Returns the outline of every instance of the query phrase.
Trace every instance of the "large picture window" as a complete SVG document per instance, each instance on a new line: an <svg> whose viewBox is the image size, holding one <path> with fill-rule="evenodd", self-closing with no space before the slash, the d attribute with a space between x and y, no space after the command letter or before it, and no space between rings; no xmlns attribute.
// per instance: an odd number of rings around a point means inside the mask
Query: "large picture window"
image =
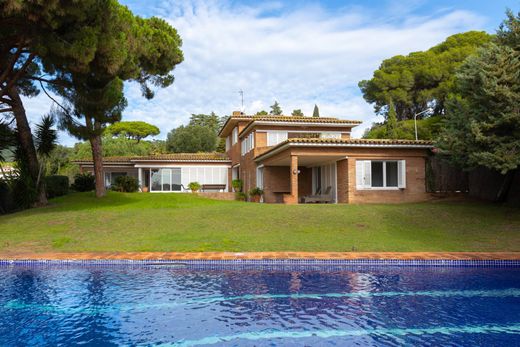
<svg viewBox="0 0 520 347"><path fill-rule="evenodd" d="M109 188L115 184L117 177L124 176L128 175L127 174L126 172L106 172L105 175L105 187Z"/></svg>
<svg viewBox="0 0 520 347"><path fill-rule="evenodd" d="M165 168L163 169L152 169L150 175L151 173L151 191L161 192L181 191L181 168Z"/></svg>
<svg viewBox="0 0 520 347"><path fill-rule="evenodd" d="M405 160L356 160L356 185L357 189L392 189L405 188L406 184L406 177Z"/></svg>

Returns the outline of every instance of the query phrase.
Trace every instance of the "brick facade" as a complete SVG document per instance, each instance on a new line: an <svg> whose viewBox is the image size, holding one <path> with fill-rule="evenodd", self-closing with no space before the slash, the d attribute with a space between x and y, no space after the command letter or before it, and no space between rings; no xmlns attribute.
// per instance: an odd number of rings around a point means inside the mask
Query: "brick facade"
<svg viewBox="0 0 520 347"><path fill-rule="evenodd" d="M259 185L257 178L257 169L262 166L263 178L264 202L273 203L300 203L303 197L315 194L318 186L324 196L327 190L332 191L332 199L339 203L389 203L422 201L429 199L426 189L425 161L432 144L424 141L398 140L374 140L350 139L351 128L360 122L326 118L318 119L310 117L261 117L245 116L239 112L234 112L221 129L219 136L227 139L227 154L208 153L186 154L171 154L160 157L144 157L124 162L123 158L114 158L113 167L107 166L105 172L119 172L124 171L133 176L137 176L137 170L132 163L152 167L173 167L172 156L183 158L183 164L204 165L208 167L215 165L228 166L227 179L229 192L232 192L233 171L243 182L243 192L248 192ZM357 160L377 160L406 161L406 187L391 187L384 189L370 187L362 189L356 186L356 164ZM302 134L303 138L283 137L288 139L274 146L268 146L268 131L284 131ZM241 143L253 133L254 147L243 155ZM198 157L206 163L188 162L187 158ZM237 133L238 141L232 145L233 131ZM321 136L304 136L309 133L321 133ZM85 165L80 164L81 170L90 170ZM335 132L334 139L326 135ZM115 167L120 164L126 164L121 167Z"/></svg>

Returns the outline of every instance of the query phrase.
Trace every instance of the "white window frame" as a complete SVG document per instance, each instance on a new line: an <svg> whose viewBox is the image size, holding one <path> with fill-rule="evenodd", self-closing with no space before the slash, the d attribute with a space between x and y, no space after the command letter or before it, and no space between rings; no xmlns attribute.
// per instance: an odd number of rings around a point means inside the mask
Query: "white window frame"
<svg viewBox="0 0 520 347"><path fill-rule="evenodd" d="M299 130L269 130L260 132L267 132L267 146L274 146L278 144L287 140L290 133L302 133L302 134L306 133L319 134L319 138L337 139L341 139L343 133L340 131L327 131Z"/></svg>
<svg viewBox="0 0 520 347"><path fill-rule="evenodd" d="M250 151L254 149L254 132L251 132L248 136L243 138L241 142L241 152L242 156L250 152Z"/></svg>
<svg viewBox="0 0 520 347"><path fill-rule="evenodd" d="M238 127L234 127L236 128L233 128L232 135L232 145L236 144L238 141Z"/></svg>
<svg viewBox="0 0 520 347"><path fill-rule="evenodd" d="M267 131L267 146L274 146L278 144L287 140L288 138L288 131Z"/></svg>
<svg viewBox="0 0 520 347"><path fill-rule="evenodd" d="M226 152L230 150L231 144L231 137L229 136L227 136L225 142L226 148Z"/></svg>
<svg viewBox="0 0 520 347"><path fill-rule="evenodd" d="M406 160L388 159L382 159L380 160L356 160L356 190L398 190L406 188ZM372 162L383 162L383 187L373 187L372 184L371 174L372 168ZM386 162L397 162L397 178L398 182L397 186L387 187L386 184Z"/></svg>
<svg viewBox="0 0 520 347"><path fill-rule="evenodd" d="M256 178L256 187L263 189L264 187L264 181L263 177L264 177L263 173L264 165L259 165L258 167L257 165Z"/></svg>

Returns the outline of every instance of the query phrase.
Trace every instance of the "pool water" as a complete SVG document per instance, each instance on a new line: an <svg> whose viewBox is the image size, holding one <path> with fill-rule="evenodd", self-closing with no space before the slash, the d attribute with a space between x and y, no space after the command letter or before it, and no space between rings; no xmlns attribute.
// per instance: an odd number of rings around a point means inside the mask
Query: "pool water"
<svg viewBox="0 0 520 347"><path fill-rule="evenodd" d="M520 346L520 268L428 267L250 267L232 268L145 266L17 266L0 266L0 346L84 345L245 346L391 346L397 345L462 346Z"/></svg>

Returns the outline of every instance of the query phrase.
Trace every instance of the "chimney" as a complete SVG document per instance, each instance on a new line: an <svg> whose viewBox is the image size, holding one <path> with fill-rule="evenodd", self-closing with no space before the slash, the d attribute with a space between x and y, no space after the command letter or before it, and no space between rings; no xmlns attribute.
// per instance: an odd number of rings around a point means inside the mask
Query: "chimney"
<svg viewBox="0 0 520 347"><path fill-rule="evenodd" d="M242 116L243 114L243 112L239 111L233 111L232 114L232 116Z"/></svg>

